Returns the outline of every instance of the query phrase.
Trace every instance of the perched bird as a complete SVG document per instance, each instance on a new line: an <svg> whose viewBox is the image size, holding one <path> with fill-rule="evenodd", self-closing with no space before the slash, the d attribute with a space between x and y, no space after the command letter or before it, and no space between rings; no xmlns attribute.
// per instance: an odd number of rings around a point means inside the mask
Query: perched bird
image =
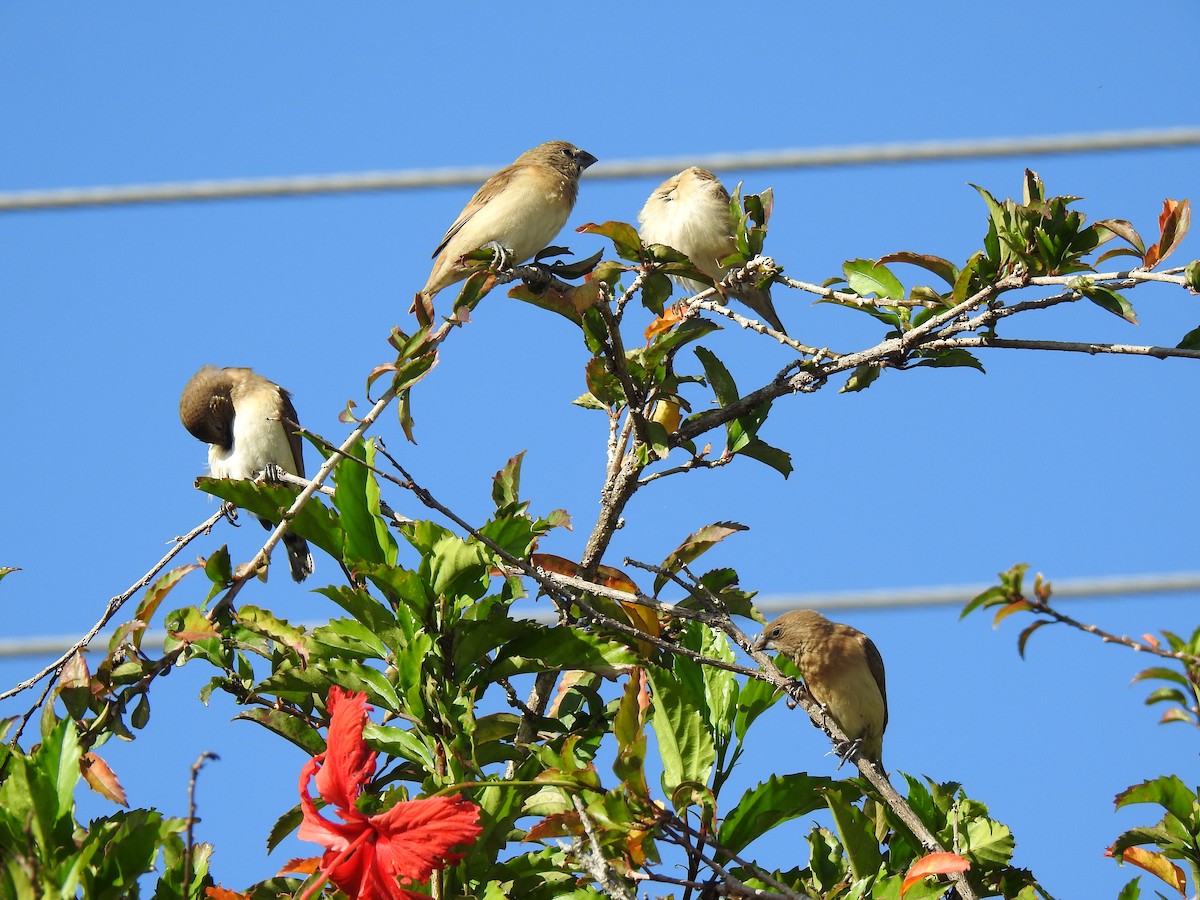
<svg viewBox="0 0 1200 900"><path fill-rule="evenodd" d="M813 610L798 610L785 613L769 624L753 645L758 650L776 648L796 663L807 687L815 700L828 710L850 741L859 742L862 753L882 766L882 739L888 718L884 664L878 649L868 637L850 626L832 622Z"/></svg>
<svg viewBox="0 0 1200 900"><path fill-rule="evenodd" d="M180 400L180 418L185 428L197 439L210 444L208 457L211 474L217 478L252 479L265 472L270 476L273 466L295 476L304 476L301 438L285 420L298 424L297 414L287 391L248 368L221 368L206 364L188 381ZM289 531L282 536L295 582L303 581L313 570L313 560L307 542L301 537ZM264 528L271 529L275 526L266 519L259 517Z"/></svg>
<svg viewBox="0 0 1200 900"><path fill-rule="evenodd" d="M645 244L663 244L685 254L697 269L719 284L730 270L719 263L735 251L734 229L730 209L730 196L713 172L696 167L690 167L662 183L649 197L639 214L640 236ZM768 289L746 284L730 290L732 296L744 303L775 330L787 334L775 310ZM693 280L675 279L687 290L698 293L709 286Z"/></svg>
<svg viewBox="0 0 1200 900"><path fill-rule="evenodd" d="M596 162L596 157L564 141L550 141L524 152L509 166L496 173L481 186L451 226L433 253L435 261L427 283L417 296L416 302L431 312L431 300L440 290L467 277L471 270L455 265L462 256L487 245L498 249L509 266L523 263L549 244L564 225L576 201L579 179L584 169Z"/></svg>

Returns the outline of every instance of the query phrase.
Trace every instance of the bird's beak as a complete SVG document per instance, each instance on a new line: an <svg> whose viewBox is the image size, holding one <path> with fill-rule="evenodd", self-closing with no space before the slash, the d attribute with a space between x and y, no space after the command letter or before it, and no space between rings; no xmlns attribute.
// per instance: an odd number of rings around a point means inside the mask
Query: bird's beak
<svg viewBox="0 0 1200 900"><path fill-rule="evenodd" d="M597 162L597 158L588 152L580 150L577 159L582 170Z"/></svg>
<svg viewBox="0 0 1200 900"><path fill-rule="evenodd" d="M766 632L764 632L758 636L752 645L752 649L759 651L770 649L771 643Z"/></svg>

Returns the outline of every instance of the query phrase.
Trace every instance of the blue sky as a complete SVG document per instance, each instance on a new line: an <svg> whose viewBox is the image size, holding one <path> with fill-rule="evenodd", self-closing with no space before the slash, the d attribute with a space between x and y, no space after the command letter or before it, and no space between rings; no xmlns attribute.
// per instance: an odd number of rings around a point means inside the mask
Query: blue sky
<svg viewBox="0 0 1200 900"><path fill-rule="evenodd" d="M596 7L530 4L508 18L480 5L355 4L353 15L314 3L191 6L0 5L0 190L506 163L534 143L563 137L605 160L746 150L1048 134L1193 125L1199 77L1174 36L1195 33L1200 13L1192 2L1155 3L1153 15L1103 0L1076 14L1067 4L762 4L751 14L704 1L682 7L615 2ZM389 352L384 340L427 275L431 251L472 191L458 189L0 215L0 292L3 314L0 468L7 472L0 563L23 568L0 585L0 637L83 633L104 606L214 507L190 486L206 455L177 422L178 392L200 364L249 365L292 390L303 423L333 439L346 432L335 417ZM768 595L985 581L1019 560L1058 578L1196 570L1196 364L996 351L983 355L987 376L966 369L888 372L865 394L822 393L779 400L763 437L792 451L797 469L788 480L753 462L660 482L634 501L610 558L660 559L697 526L727 518L751 526L705 559L737 567L746 586ZM1131 783L1168 772L1199 784L1192 730L1159 726L1129 678L1149 661L1066 629L1040 631L1023 663L1014 650L1016 630L943 608L841 614L877 642L889 667L889 766L963 784L1016 832L1017 856L1058 897L1113 895L1130 875L1099 854L1122 829L1150 817L1111 813L1111 796ZM487 515L491 473L526 449L523 489L538 511L567 507L578 525L541 549L577 556L597 506L605 421L569 403L583 391L584 346L566 321L494 294L453 338L415 398L419 445L407 446L391 418L377 432L437 497L470 520ZM795 278L817 282L839 273L842 260L908 249L964 260L981 242L986 211L968 181L1003 197L1017 194L1026 164L1093 218L1124 217L1150 235L1163 197L1197 197L1200 148L774 172L720 172L728 185L776 189L769 250ZM217 842L216 875L240 888L315 847L291 844L268 860L260 850L270 823L294 802L299 753L196 697L203 672L183 670L156 687L151 725L134 745L104 748L134 803L184 813L188 765L206 748L221 755L200 780L201 837ZM1179 290L1131 291L1142 324L1135 328L1089 304L1011 325L1009 336L1172 344L1200 322L1200 304ZM796 713L771 716L745 768L746 784L768 771L832 771L823 738ZM777 290L776 305L793 335L810 344L857 350L882 336L870 318ZM1075 602L1069 612L1117 633L1194 629L1195 596ZM658 178L587 182L561 241L583 256L603 245L570 229L587 221L632 220ZM744 388L760 384L789 362L786 352L727 329L705 343L725 359ZM298 621L332 614L323 599L276 577L249 599ZM254 523L193 545L204 555L225 541L245 557L263 536ZM40 663L0 662L0 687L8 687ZM197 601L203 587L185 584L172 599ZM1200 256L1192 235L1172 263ZM105 807L81 796L87 815Z"/></svg>

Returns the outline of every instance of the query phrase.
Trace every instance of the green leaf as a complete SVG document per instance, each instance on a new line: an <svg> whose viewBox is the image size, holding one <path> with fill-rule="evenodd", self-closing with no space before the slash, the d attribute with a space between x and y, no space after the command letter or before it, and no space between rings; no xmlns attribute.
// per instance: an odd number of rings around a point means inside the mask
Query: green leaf
<svg viewBox="0 0 1200 900"><path fill-rule="evenodd" d="M1196 794L1186 786L1177 775L1164 776L1129 787L1117 795L1114 800L1116 810L1132 804L1146 803L1158 804L1187 826L1189 831L1196 832L1200 823L1197 812L1198 799Z"/></svg>
<svg viewBox="0 0 1200 900"><path fill-rule="evenodd" d="M519 494L521 466L525 450L508 459L505 465L497 472L493 478L492 499L498 509L519 502Z"/></svg>
<svg viewBox="0 0 1200 900"><path fill-rule="evenodd" d="M953 348L926 355L927 351L919 351L917 355L923 359L915 367L968 367L973 368L981 372L985 372L983 365L975 356L965 349Z"/></svg>
<svg viewBox="0 0 1200 900"><path fill-rule="evenodd" d="M706 715L703 700L671 673L658 667L651 666L647 668L652 687L652 719L663 767L662 780L664 791L672 796L680 785L689 782L706 784L711 776L716 753L712 738L705 725Z"/></svg>
<svg viewBox="0 0 1200 900"><path fill-rule="evenodd" d="M792 457L788 452L770 445L758 438L754 438L737 452L742 455L759 461L779 472L786 479L793 470Z"/></svg>
<svg viewBox="0 0 1200 900"><path fill-rule="evenodd" d="M638 262L642 257L642 244L636 229L626 223L611 220L601 224L589 223L576 228L576 232L596 234L606 237L612 241L617 255L624 260Z"/></svg>
<svg viewBox="0 0 1200 900"><path fill-rule="evenodd" d="M373 749L379 750L393 757L406 759L416 763L428 772L436 771L434 755L426 744L417 730L368 723L363 730L363 737Z"/></svg>
<svg viewBox="0 0 1200 900"><path fill-rule="evenodd" d="M905 263L920 267L929 271L946 281L953 288L959 276L959 269L951 262L940 257L906 251L898 251L884 256L879 260L880 264L895 262Z"/></svg>
<svg viewBox="0 0 1200 900"><path fill-rule="evenodd" d="M763 713L783 697L783 693L762 679L748 678L741 686L737 697L734 723L735 735L739 740L743 740L752 723Z"/></svg>
<svg viewBox="0 0 1200 900"><path fill-rule="evenodd" d="M273 522L280 520L281 511L290 507L295 500L298 490L289 486L272 484L256 484L249 480L219 479L203 477L196 480L196 487L205 492L233 503L240 508ZM303 507L292 521L291 529L337 559L342 555L341 527L335 513L314 498Z"/></svg>
<svg viewBox="0 0 1200 900"><path fill-rule="evenodd" d="M1135 325L1139 324L1134 310L1130 303L1118 292L1109 287L1088 282L1077 286L1078 291L1102 308ZM1073 282L1071 287L1076 287Z"/></svg>
<svg viewBox="0 0 1200 900"><path fill-rule="evenodd" d="M877 380L882 373L881 367L865 364L856 367L838 393L845 393L858 392L866 389Z"/></svg>
<svg viewBox="0 0 1200 900"><path fill-rule="evenodd" d="M738 854L755 840L780 824L827 806L827 791L841 791L849 801L861 795L850 782L836 782L829 778L799 773L786 775L773 775L766 781L747 791L725 817L720 826L718 844Z"/></svg>
<svg viewBox="0 0 1200 900"><path fill-rule="evenodd" d="M658 593L668 580L668 573L677 572L684 566L689 564L713 547L735 533L748 530L747 526L734 522L725 521L711 524L703 527L690 535L674 550L666 558L659 567L665 571L656 575L654 586L654 595Z"/></svg>
<svg viewBox="0 0 1200 900"><path fill-rule="evenodd" d="M869 259L855 259L843 263L843 271L851 289L861 296L866 297L873 293L880 299L902 300L905 296L905 291L901 282L886 266Z"/></svg>
<svg viewBox="0 0 1200 900"><path fill-rule="evenodd" d="M613 678L627 667L638 664L637 654L624 644L572 627L549 627L529 623L523 634L502 646L496 653L496 661L488 672L492 681L517 674L550 670L577 669L593 672Z"/></svg>
<svg viewBox="0 0 1200 900"><path fill-rule="evenodd" d="M739 400L736 384L725 365L710 351L706 347L698 346L694 351L704 368L707 379L713 390L719 406L724 408Z"/></svg>
<svg viewBox="0 0 1200 900"><path fill-rule="evenodd" d="M991 867L1007 865L1011 859L1015 844L1010 829L1006 826L987 818L980 818L969 822L964 831L960 830L964 854L987 867Z"/></svg>
<svg viewBox="0 0 1200 900"><path fill-rule="evenodd" d="M1180 343L1176 345L1177 349L1200 350L1200 326L1186 333Z"/></svg>
<svg viewBox="0 0 1200 900"><path fill-rule="evenodd" d="M310 755L314 756L325 751L325 741L316 729L297 716L290 715L279 709L250 708L239 712L234 718L255 722L286 739Z"/></svg>
<svg viewBox="0 0 1200 900"><path fill-rule="evenodd" d="M378 482L370 468L374 466L376 452L374 438L355 444L339 461L334 471L335 487L333 502L340 514L340 522L344 538L344 548L336 555L350 563L361 560L369 563L395 565L398 547L380 511L380 491Z"/></svg>
<svg viewBox="0 0 1200 900"><path fill-rule="evenodd" d="M824 794L855 879L863 879L875 875L879 870L882 859L873 821L836 790Z"/></svg>

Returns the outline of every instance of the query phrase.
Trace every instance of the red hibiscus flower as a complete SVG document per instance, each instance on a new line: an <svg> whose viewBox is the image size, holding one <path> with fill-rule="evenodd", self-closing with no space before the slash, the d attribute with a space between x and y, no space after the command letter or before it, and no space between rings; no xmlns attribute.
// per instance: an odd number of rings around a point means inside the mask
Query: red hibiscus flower
<svg viewBox="0 0 1200 900"><path fill-rule="evenodd" d="M332 686L327 702L330 715L326 750L303 766L298 784L304 817L297 836L327 847L318 871L354 900L428 900L425 896L406 890L399 885L426 881L433 871L460 861L466 851L450 849L471 843L483 829L478 825L479 807L459 795L402 801L381 814L369 816L358 810L354 803L376 768L376 752L368 750L362 735L369 709L364 694ZM320 815L307 787L314 774L318 793L332 807L343 823L332 822ZM306 898L324 882L317 883L305 894Z"/></svg>

